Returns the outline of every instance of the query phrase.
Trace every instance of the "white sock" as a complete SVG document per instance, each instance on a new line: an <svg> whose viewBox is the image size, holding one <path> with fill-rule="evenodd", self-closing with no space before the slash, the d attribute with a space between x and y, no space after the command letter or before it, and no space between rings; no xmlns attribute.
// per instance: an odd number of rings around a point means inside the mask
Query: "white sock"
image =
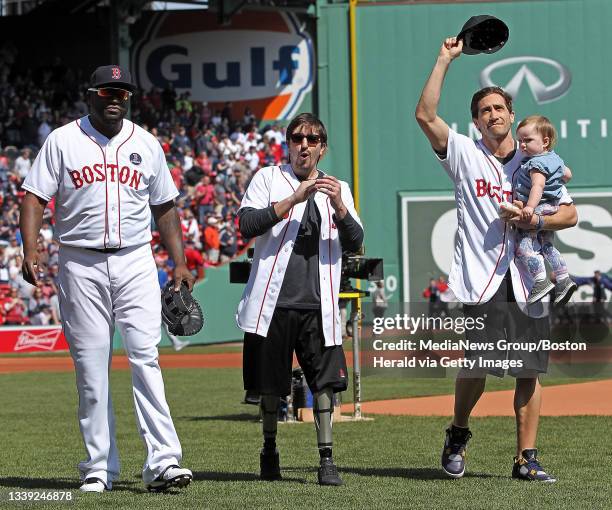
<svg viewBox="0 0 612 510"><path fill-rule="evenodd" d="M535 282L542 282L542 281L546 280L546 273L544 272L540 273L538 273L535 277Z"/></svg>

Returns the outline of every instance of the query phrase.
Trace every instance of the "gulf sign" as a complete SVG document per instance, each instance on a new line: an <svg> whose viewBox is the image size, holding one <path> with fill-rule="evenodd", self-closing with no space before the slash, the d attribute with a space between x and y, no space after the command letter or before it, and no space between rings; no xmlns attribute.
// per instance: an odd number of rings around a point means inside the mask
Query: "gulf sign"
<svg viewBox="0 0 612 510"><path fill-rule="evenodd" d="M306 94L311 91L314 75L314 55L312 39L294 14L283 12L247 12L234 15L229 26L219 26L215 13L201 12L165 13L153 18L142 40L135 45L132 57L132 66L138 85L146 90L156 87L163 89L170 83L178 93L189 91L193 101L207 101L213 109L222 107L225 102L231 102L236 116L242 116L245 106L249 107L258 118L268 120L289 118L297 112Z"/></svg>

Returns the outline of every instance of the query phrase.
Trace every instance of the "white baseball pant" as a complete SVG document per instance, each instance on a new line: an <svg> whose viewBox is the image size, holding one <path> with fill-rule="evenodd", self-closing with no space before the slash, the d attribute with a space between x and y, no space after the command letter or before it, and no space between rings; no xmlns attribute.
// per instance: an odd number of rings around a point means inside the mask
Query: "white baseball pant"
<svg viewBox="0 0 612 510"><path fill-rule="evenodd" d="M59 281L60 305L64 331L75 366L79 399L78 418L88 458L78 464L81 478L97 477L108 483L119 477L120 465L115 436L115 420L112 405L109 378L115 324L119 329L131 369L134 401L138 427L148 452L143 468L143 480L146 485L154 480L168 465L179 464L183 455L166 400L161 370L159 366L157 346L161 339L161 300L156 267L149 244L124 249L114 254L103 253L81 248L62 246L59 253L60 272Z"/></svg>

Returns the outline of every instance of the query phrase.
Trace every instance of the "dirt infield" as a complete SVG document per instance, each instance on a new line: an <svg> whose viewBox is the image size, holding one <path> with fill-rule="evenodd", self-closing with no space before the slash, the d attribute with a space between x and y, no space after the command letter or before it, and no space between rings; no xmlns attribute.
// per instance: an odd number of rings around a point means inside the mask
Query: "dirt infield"
<svg viewBox="0 0 612 510"><path fill-rule="evenodd" d="M232 353L198 354L160 354L160 365L164 368L238 368L242 366L242 352ZM72 359L68 357L7 357L0 359L0 373L29 372L62 372L74 370ZM126 370L130 367L125 355L113 355L112 370Z"/></svg>
<svg viewBox="0 0 612 510"><path fill-rule="evenodd" d="M612 380L543 387L543 397L542 416L612 415ZM367 414L430 416L450 416L454 402L453 395L436 396L366 402L362 403L362 413ZM195 354L160 354L160 363L163 368L240 368L242 364L242 352ZM0 374L23 372L70 372L74 370L72 359L67 357L0 357ZM513 416L513 391L485 392L474 410L473 416ZM116 370L127 370L129 366L127 356L117 355L113 357L112 368ZM352 412L352 404L343 405L343 412ZM347 352L347 364L352 365L352 353Z"/></svg>
<svg viewBox="0 0 612 510"><path fill-rule="evenodd" d="M542 411L541 416L579 416L583 415L612 416L612 379L599 381L543 387ZM442 395L441 396L423 397L366 402L362 403L362 413L369 414L403 415L424 416L451 416L454 404L454 395ZM472 416L478 417L493 416L514 416L513 407L513 390L503 391L485 392L472 412ZM352 412L353 408L352 404L347 404L342 406L344 412Z"/></svg>

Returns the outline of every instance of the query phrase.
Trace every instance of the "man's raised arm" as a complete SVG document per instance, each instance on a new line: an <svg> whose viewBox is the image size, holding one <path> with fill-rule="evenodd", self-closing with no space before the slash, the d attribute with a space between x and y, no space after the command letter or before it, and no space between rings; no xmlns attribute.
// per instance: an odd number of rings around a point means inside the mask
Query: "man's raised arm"
<svg viewBox="0 0 612 510"><path fill-rule="evenodd" d="M453 37L446 39L442 45L435 65L424 87L415 112L415 117L421 128L429 140L434 150L441 154L446 153L448 138L449 128L445 121L437 115L437 111L444 79L449 66L452 61L460 56L463 45L462 39L458 41Z"/></svg>

